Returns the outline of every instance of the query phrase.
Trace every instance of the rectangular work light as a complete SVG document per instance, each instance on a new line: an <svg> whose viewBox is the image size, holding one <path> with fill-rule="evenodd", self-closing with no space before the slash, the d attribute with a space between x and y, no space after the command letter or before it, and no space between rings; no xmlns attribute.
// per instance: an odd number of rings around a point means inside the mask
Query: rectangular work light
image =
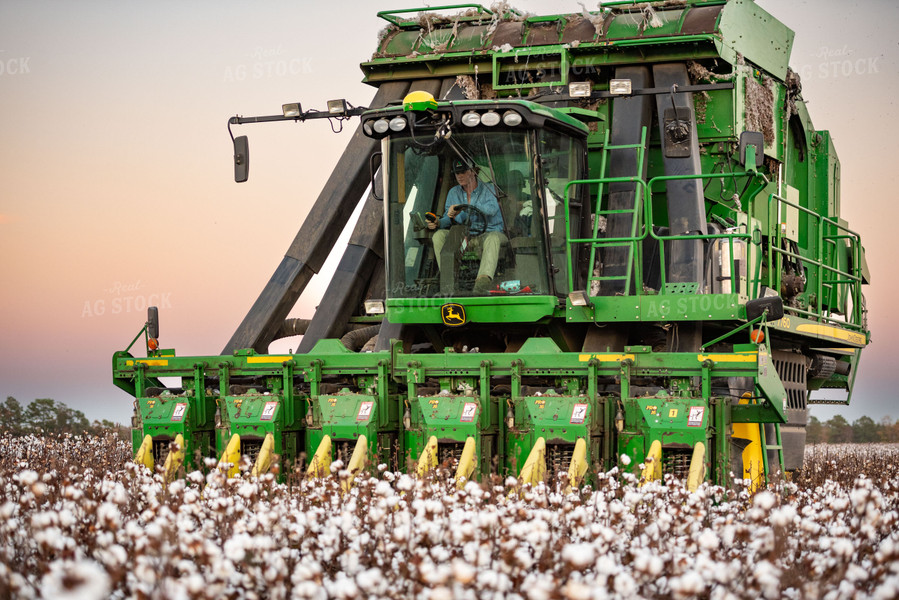
<svg viewBox="0 0 899 600"><path fill-rule="evenodd" d="M302 116L302 109L300 103L290 103L288 104L282 104L282 111L284 118L298 118Z"/></svg>

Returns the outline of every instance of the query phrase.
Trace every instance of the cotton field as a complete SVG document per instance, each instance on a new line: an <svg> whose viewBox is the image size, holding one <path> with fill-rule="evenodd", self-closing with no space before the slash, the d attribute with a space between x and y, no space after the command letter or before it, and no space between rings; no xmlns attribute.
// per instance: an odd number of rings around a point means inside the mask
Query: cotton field
<svg viewBox="0 0 899 600"><path fill-rule="evenodd" d="M225 478L217 471L192 473L169 486L130 462L130 447L112 438L0 438L0 597L71 599L109 598L496 598L541 600L555 598L896 598L899 594L899 446L818 446L808 450L806 471L792 482L775 484L751 497L746 491L705 486L692 495L675 482L638 487L634 477L613 472L601 475L596 489L568 495L543 487L521 491L514 480L496 479L457 490L447 473L425 481L380 470L376 476L359 478L351 493L340 493L340 464L325 481Z"/></svg>

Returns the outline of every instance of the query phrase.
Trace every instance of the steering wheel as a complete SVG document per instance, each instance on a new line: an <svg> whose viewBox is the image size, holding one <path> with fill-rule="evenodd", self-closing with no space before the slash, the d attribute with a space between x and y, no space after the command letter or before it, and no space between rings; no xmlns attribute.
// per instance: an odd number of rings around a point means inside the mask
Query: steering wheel
<svg viewBox="0 0 899 600"><path fill-rule="evenodd" d="M459 206L463 206L461 212L467 212L467 219L465 223L461 224L465 231L466 237L475 237L484 233L487 228L487 215L481 209L469 204Z"/></svg>

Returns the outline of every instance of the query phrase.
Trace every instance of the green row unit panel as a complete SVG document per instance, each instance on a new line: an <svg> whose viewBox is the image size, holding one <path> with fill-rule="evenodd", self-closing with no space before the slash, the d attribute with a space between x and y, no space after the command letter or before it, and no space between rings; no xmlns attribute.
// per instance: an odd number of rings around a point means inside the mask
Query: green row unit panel
<svg viewBox="0 0 899 600"><path fill-rule="evenodd" d="M348 463L360 435L365 435L368 445L369 460L374 463L385 463L393 468L398 465L402 455L402 449L399 445L398 424L399 398L393 398L387 401L379 401L378 396L352 393L345 390L336 394L325 394L312 399L313 415L313 426L306 429L306 457L312 457L325 435L329 436L332 442L332 458Z"/></svg>
<svg viewBox="0 0 899 600"><path fill-rule="evenodd" d="M162 464L169 451L171 443L179 433L185 442L185 468L190 470L203 468L203 458L214 456L213 432L210 419L201 419L195 402L187 396L161 396L137 399L141 427L132 428L133 452L137 451L146 435L152 436L154 461L158 465Z"/></svg>
<svg viewBox="0 0 899 600"><path fill-rule="evenodd" d="M499 455L498 438L498 401L492 400L485 406L478 397L466 395L417 396L411 403L410 426L405 432L406 455L409 460L418 461L431 436L436 437L438 444L438 462L442 463L449 458L459 459L467 438L472 437L476 443L477 466L474 478L496 470L493 458Z"/></svg>
<svg viewBox="0 0 899 600"><path fill-rule="evenodd" d="M531 450L539 438L543 438L546 444L546 457L547 469L554 472L561 470L567 472L570 464L571 454L578 439L584 439L593 451L588 457L588 462L592 467L599 458L599 444L589 443L600 438L600 426L602 421L600 403L583 396L542 395L518 397L511 403L514 408L514 426L507 431L506 446L506 466L510 473L519 474Z"/></svg>
<svg viewBox="0 0 899 600"><path fill-rule="evenodd" d="M255 459L267 434L273 434L273 454L278 456L282 467L295 464L299 458L298 453L303 447L302 441L303 435L301 423L291 416L299 413L299 406L288 407L284 398L277 395L254 394L241 396L224 396L219 401L221 420L216 437L217 454L221 456L234 434L240 435L242 455L250 456L251 461Z"/></svg>
<svg viewBox="0 0 899 600"><path fill-rule="evenodd" d="M673 455L685 460L687 467L694 446L698 441L706 444L708 453L709 428L711 423L711 412L708 402L701 398L655 397L632 398L625 401L625 418L624 429L619 435L619 454L630 457L632 469L636 471L645 458L651 444L658 439L662 447L663 463Z"/></svg>

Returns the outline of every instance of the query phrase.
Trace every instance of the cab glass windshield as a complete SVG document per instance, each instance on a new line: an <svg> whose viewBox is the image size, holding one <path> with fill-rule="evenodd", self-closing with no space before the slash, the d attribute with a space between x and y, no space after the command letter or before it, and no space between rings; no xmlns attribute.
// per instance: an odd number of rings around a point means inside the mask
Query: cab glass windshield
<svg viewBox="0 0 899 600"><path fill-rule="evenodd" d="M415 298L552 294L549 235L544 206L545 191L535 184L542 179L542 169L537 169L537 135L531 130L495 131L485 132L454 131L450 139L426 145L410 137L393 137L386 146L385 168L387 183L385 211L388 252L388 298ZM554 152L561 149L554 143Z"/></svg>

